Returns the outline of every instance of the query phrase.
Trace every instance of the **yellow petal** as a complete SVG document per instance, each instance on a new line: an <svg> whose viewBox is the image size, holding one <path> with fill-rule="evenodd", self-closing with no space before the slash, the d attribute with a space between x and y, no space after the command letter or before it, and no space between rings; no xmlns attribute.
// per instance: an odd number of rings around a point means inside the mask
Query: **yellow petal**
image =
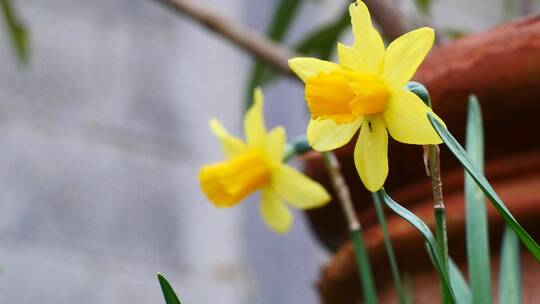
<svg viewBox="0 0 540 304"><path fill-rule="evenodd" d="M398 38L391 43L387 49L384 57L382 77L392 89L398 89L403 87L412 77L432 46L434 41L434 31L430 28L425 27L407 33Z"/></svg>
<svg viewBox="0 0 540 304"><path fill-rule="evenodd" d="M384 120L390 134L395 140L405 143L412 144L440 144L442 141L430 123L427 117L427 113L432 111L429 107L425 105L419 97L410 91L404 90L398 90L393 93L389 101L383 114ZM444 124L440 118L438 119Z"/></svg>
<svg viewBox="0 0 540 304"><path fill-rule="evenodd" d="M336 149L348 143L357 131L362 123L363 118L360 118L349 124L336 124L332 119L316 120L310 120L307 131L307 139L312 148L318 151L328 151Z"/></svg>
<svg viewBox="0 0 540 304"><path fill-rule="evenodd" d="M362 181L368 190L373 192L377 191L383 186L388 174L388 134L383 121L380 117L375 116L364 119L360 132L359 138L354 151L354 159L357 170Z"/></svg>
<svg viewBox="0 0 540 304"><path fill-rule="evenodd" d="M292 214L285 204L280 200L278 196L268 189L264 189L262 193L260 209L261 216L266 224L274 231L281 234L287 232L290 228L292 224L293 220Z"/></svg>
<svg viewBox="0 0 540 304"><path fill-rule="evenodd" d="M286 141L286 134L285 130L282 126L278 126L270 131L266 136L265 147L265 153L269 160L274 164L281 164L283 160L284 149Z"/></svg>
<svg viewBox="0 0 540 304"><path fill-rule="evenodd" d="M255 191L269 185L272 179L272 171L268 164L266 157L258 149L252 149L239 154L233 158L220 162L203 166L199 172L199 180L201 188L210 201L214 203L217 207L230 207L235 205Z"/></svg>
<svg viewBox="0 0 540 304"><path fill-rule="evenodd" d="M261 88L256 88L254 92L254 103L246 113L244 119L244 130L247 142L249 146L256 147L263 147L265 140L266 130L263 113L263 105L264 99Z"/></svg>
<svg viewBox="0 0 540 304"><path fill-rule="evenodd" d="M352 47L338 44L338 55L340 64L345 66L355 71L377 74L384 56L384 44L380 35L372 24L370 15L366 6L363 2L359 1L349 6L349 10L351 17L352 28L355 41Z"/></svg>
<svg viewBox="0 0 540 304"><path fill-rule="evenodd" d="M317 75L321 73L325 73L328 74L335 70L339 68L339 65L335 63L314 58L298 57L289 60L288 62L289 66L294 73L305 82L309 78Z"/></svg>
<svg viewBox="0 0 540 304"><path fill-rule="evenodd" d="M217 119L211 119L209 123L210 128L213 133L217 136L220 141L221 145L223 151L227 157L232 157L236 155L241 152L245 151L247 147L245 143L239 139L229 134L227 131Z"/></svg>
<svg viewBox="0 0 540 304"><path fill-rule="evenodd" d="M302 209L307 209L319 207L329 202L330 196L326 190L319 184L293 168L286 165L282 165L273 172L272 183L271 187L278 195L294 207Z"/></svg>
<svg viewBox="0 0 540 304"><path fill-rule="evenodd" d="M352 107L355 103L356 97L355 92L349 83L350 77L338 71L335 71L329 74L320 74L310 78L306 81L305 88L305 97L312 119L318 120L331 119L338 124L345 124L354 122L360 113L355 113L356 107Z"/></svg>

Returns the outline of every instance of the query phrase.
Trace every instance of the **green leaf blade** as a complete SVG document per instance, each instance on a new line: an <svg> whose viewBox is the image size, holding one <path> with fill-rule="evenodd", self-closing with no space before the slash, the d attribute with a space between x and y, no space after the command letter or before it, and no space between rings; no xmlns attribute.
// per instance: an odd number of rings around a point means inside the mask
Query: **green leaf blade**
<svg viewBox="0 0 540 304"><path fill-rule="evenodd" d="M517 221L497 194L487 180L483 174L472 161L463 148L446 128L429 112L427 115L432 125L450 150L462 164L482 191L488 198L507 224L511 227L522 242L532 255L540 262L540 247L537 243L523 228Z"/></svg>
<svg viewBox="0 0 540 304"><path fill-rule="evenodd" d="M311 55L327 61L331 56L336 48L337 41L343 32L350 24L350 18L348 10L348 4L342 13L333 20L326 24L322 25L318 28L307 34L294 48L298 53L306 55ZM298 10L302 1L298 0L282 0L278 6L273 16L272 21L267 31L267 35L272 39L279 42L283 41ZM244 109L248 109L251 105L252 101L251 99L253 90L256 86L261 86L275 79L279 76L277 72L267 65L258 60L251 69L247 87L246 98Z"/></svg>
<svg viewBox="0 0 540 304"><path fill-rule="evenodd" d="M28 34L26 29L23 23L19 20L10 0L0 0L0 7L2 10L4 16L5 22L11 41L14 50L20 62L24 64L28 64L30 51L29 52Z"/></svg>
<svg viewBox="0 0 540 304"><path fill-rule="evenodd" d="M439 249L437 241L428 226L419 218L413 213L396 202L386 193L384 189L382 189L378 192L385 204L397 214L412 225L416 229L420 232L426 241L428 252L439 275L442 285L449 297L445 299L451 303L456 303L456 297L452 288L446 267L444 263L443 257Z"/></svg>
<svg viewBox="0 0 540 304"><path fill-rule="evenodd" d="M449 258L449 276L450 282L455 293L457 303L462 304L468 304L472 303L471 298L472 300L471 292L467 283L461 272L453 260Z"/></svg>
<svg viewBox="0 0 540 304"><path fill-rule="evenodd" d="M162 274L158 273L157 275L159 283L163 293L165 299L165 303L168 304L181 304L181 303L172 287L166 279Z"/></svg>
<svg viewBox="0 0 540 304"><path fill-rule="evenodd" d="M271 20L266 32L267 36L274 41L280 42L284 39L298 12L304 0L281 0L274 12ZM257 87L275 78L277 73L261 61L255 61L251 68L250 74L246 91L246 96L244 109L246 110L251 106L253 90Z"/></svg>
<svg viewBox="0 0 540 304"><path fill-rule="evenodd" d="M350 14L349 16L348 5L344 10L342 14L328 24L324 25L308 34L295 48L299 53L304 54L315 55L321 59L325 60L329 59L336 47L336 44L343 31L350 26Z"/></svg>
<svg viewBox="0 0 540 304"><path fill-rule="evenodd" d="M465 193L466 215L466 245L469 269L469 273L473 303L492 303L491 275L489 245L487 214L485 202L485 197L481 190L467 172L465 172ZM471 96L469 100L469 105L466 135L466 150L471 160L479 169L483 171L484 163L484 144L483 127L481 111L478 100L475 96Z"/></svg>
<svg viewBox="0 0 540 304"><path fill-rule="evenodd" d="M389 261L393 278L395 290L400 304L404 304L407 302L405 294L402 286L402 282L397 262L391 240L389 234L386 219L380 197L377 193L371 193L373 202L375 207L377 217L382 230L385 247Z"/></svg>
<svg viewBox="0 0 540 304"><path fill-rule="evenodd" d="M414 1L417 7L423 14L428 15L429 15L431 8L431 0L416 0Z"/></svg>
<svg viewBox="0 0 540 304"><path fill-rule="evenodd" d="M519 240L514 232L510 229L507 226L504 232L501 250L501 254L499 280L499 303L512 304L521 304L521 280L520 251Z"/></svg>

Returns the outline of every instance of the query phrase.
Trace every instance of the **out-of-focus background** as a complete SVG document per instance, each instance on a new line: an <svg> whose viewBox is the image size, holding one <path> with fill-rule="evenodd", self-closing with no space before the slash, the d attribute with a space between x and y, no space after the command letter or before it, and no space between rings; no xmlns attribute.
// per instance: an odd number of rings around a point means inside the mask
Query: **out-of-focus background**
<svg viewBox="0 0 540 304"><path fill-rule="evenodd" d="M0 210L0 303L160 303L162 298L155 274L162 271L174 285L185 303L315 303L317 298L312 284L328 254L317 244L301 214L296 212L294 227L288 235L278 236L266 228L260 219L255 197L231 210L216 210L199 191L197 177L199 165L220 159L218 143L208 130L207 120L216 116L235 133L240 134L240 120L251 58L224 40L152 0L69 0L11 1L30 32L31 57L29 66L20 66L13 53L4 27L0 32ZM485 29L504 20L506 0L469 1L438 0L433 2L432 21L436 29L471 32ZM285 124L290 138L303 133L308 118L304 110L303 89L296 82L283 79L265 88L267 99L266 117L269 125ZM237 21L263 32L278 0L207 0L202 3ZM344 1L306 1L287 40L292 41L343 11ZM412 2L403 0L396 2L408 15L415 9ZM341 40L350 42L350 34Z"/></svg>

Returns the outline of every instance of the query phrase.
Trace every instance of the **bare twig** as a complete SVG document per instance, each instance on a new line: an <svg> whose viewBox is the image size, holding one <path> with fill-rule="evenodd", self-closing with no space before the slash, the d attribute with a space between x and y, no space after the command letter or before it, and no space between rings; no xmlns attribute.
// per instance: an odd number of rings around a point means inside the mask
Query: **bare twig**
<svg viewBox="0 0 540 304"><path fill-rule="evenodd" d="M156 0L171 8L175 11L183 14L193 19L206 27L212 31L224 37L233 43L276 69L283 74L293 76L291 71L288 66L287 60L297 55L294 52L283 46L274 42L262 35L227 18L200 4L200 1L190 0Z"/></svg>
<svg viewBox="0 0 540 304"><path fill-rule="evenodd" d="M326 152L322 154L334 188L336 192L338 200L342 206L346 218L351 231L358 230L360 229L360 224L356 216L352 202L351 195L349 190L341 173L340 165L335 155L331 152Z"/></svg>
<svg viewBox="0 0 540 304"><path fill-rule="evenodd" d="M364 295L364 303L369 304L373 304L377 303L377 299L372 271L360 224L355 213L350 192L341 173L340 165L334 153L332 152L323 152L322 154L324 161L326 167L333 185L337 194L337 199L341 205L348 223L351 236L351 240L354 247L357 264L358 273L362 284L362 291Z"/></svg>
<svg viewBox="0 0 540 304"><path fill-rule="evenodd" d="M191 18L212 31L222 36L231 42L274 68L281 73L288 76L293 76L287 62L292 57L298 56L294 51L280 44L276 43L262 35L215 12L212 9L200 4L199 1L189 0L154 0L162 3L173 10ZM405 19L401 12L395 6L390 0L364 0L385 36L392 40L398 37L407 31Z"/></svg>

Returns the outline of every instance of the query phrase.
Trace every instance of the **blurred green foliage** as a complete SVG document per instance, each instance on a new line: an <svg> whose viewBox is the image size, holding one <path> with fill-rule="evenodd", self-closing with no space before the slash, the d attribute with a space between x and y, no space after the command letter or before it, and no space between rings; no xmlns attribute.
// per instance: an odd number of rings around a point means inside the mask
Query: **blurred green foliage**
<svg viewBox="0 0 540 304"><path fill-rule="evenodd" d="M348 5L346 5L342 13L329 22L322 25L306 35L294 48L299 54L316 56L321 59L329 59L336 47L337 42L343 32L350 25L350 19L348 11ZM283 42L290 29L293 22L302 5L306 0L281 0L279 4L276 8L266 33L269 38L277 42ZM244 110L250 107L252 102L252 93L255 88L263 85L277 78L279 75L273 68L260 61L255 61L251 69L245 95L245 103Z"/></svg>
<svg viewBox="0 0 540 304"><path fill-rule="evenodd" d="M0 0L0 7L2 11L4 18L7 30L9 34L13 48L20 62L26 64L28 63L30 53L28 39L28 34L26 29L22 22L19 20L10 0Z"/></svg>
<svg viewBox="0 0 540 304"><path fill-rule="evenodd" d="M430 14L431 7L432 1L430 0L415 0L414 2L416 6L423 14L428 15Z"/></svg>

